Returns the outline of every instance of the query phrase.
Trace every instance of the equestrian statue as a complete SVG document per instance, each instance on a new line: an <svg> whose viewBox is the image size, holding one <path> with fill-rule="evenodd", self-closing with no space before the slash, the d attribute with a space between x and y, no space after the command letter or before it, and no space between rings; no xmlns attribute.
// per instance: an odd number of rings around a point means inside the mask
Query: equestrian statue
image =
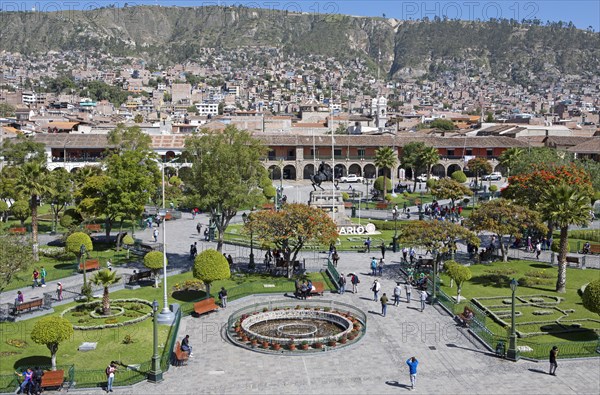
<svg viewBox="0 0 600 395"><path fill-rule="evenodd" d="M310 177L315 192L317 187L324 191L324 188L320 185L324 181L333 181L333 175L330 169L328 169L324 161L319 165L318 172Z"/></svg>

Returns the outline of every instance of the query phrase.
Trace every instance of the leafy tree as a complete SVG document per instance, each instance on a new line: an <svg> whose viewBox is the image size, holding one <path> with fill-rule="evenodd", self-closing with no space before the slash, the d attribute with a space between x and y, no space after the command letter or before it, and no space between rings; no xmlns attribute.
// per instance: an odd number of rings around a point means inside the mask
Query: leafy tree
<svg viewBox="0 0 600 395"><path fill-rule="evenodd" d="M460 183L464 183L467 181L467 177L463 171L459 170L457 171L456 171L451 174L451 178L456 181Z"/></svg>
<svg viewBox="0 0 600 395"><path fill-rule="evenodd" d="M163 259L165 258L165 254L160 251L152 251L147 253L144 257L144 266L152 270L155 281L154 287L158 288L158 274L161 269L163 269ZM167 264L168 266L168 259Z"/></svg>
<svg viewBox="0 0 600 395"><path fill-rule="evenodd" d="M600 192L600 162L592 160L586 158L586 159L576 162L576 165L584 170L589 174L593 188L597 193ZM594 199L598 200L599 198Z"/></svg>
<svg viewBox="0 0 600 395"><path fill-rule="evenodd" d="M467 186L452 179L445 178L436 181L430 188L432 194L438 198L443 199L450 199L453 207L455 200L461 199L465 196L472 196L472 192Z"/></svg>
<svg viewBox="0 0 600 395"><path fill-rule="evenodd" d="M335 223L323 210L303 204L290 203L285 205L280 211L265 210L253 213L245 226L248 232L252 232L255 237L264 244L274 244L276 248L284 252L284 258L288 265L288 277L291 277L292 271L291 265L295 260L300 250L308 243L318 243L322 245L329 245L337 239L338 235Z"/></svg>
<svg viewBox="0 0 600 395"><path fill-rule="evenodd" d="M85 292L91 291L88 287L86 277L85 258L82 253L83 251L82 246L85 246L85 251L89 254L93 249L93 244L90 236L85 233L81 232L75 232L68 236L66 240L65 251L74 254L77 258L77 268L81 262L81 259L84 258L83 265L83 285L82 292L88 296Z"/></svg>
<svg viewBox="0 0 600 395"><path fill-rule="evenodd" d="M348 128L347 124L343 123L340 123L334 132L334 134L335 134L339 135L348 134Z"/></svg>
<svg viewBox="0 0 600 395"><path fill-rule="evenodd" d="M101 167L95 166L88 165L77 169L72 175L72 179L74 183L74 187L75 191L81 189L87 180L92 177L102 175L103 171Z"/></svg>
<svg viewBox="0 0 600 395"><path fill-rule="evenodd" d="M263 191L260 187L262 180L267 177L267 173L261 162L261 158L266 152L264 145L245 131L240 131L233 126L229 126L222 132L215 132L207 131L202 135L197 135L186 140L186 149L191 155L193 159L192 176L191 182L186 185L193 195L197 205L210 211L211 217L219 232L217 250L221 251L224 233L230 221L241 207L255 207L264 201Z"/></svg>
<svg viewBox="0 0 600 395"><path fill-rule="evenodd" d="M392 184L391 180L384 177L385 176L380 176L375 179L375 180L373 184L373 188L378 191L381 192L382 197L383 196L389 191L392 189ZM385 192L384 190L384 179L386 183L386 185Z"/></svg>
<svg viewBox="0 0 600 395"><path fill-rule="evenodd" d="M596 313L600 315L600 278L588 283L582 295L583 306L590 311Z"/></svg>
<svg viewBox="0 0 600 395"><path fill-rule="evenodd" d="M387 171L388 169L393 171L397 163L397 157L395 152L392 147L383 147L376 150L375 154L375 158L374 162L376 167L383 169L383 182L381 190L383 191L383 186L388 186L387 179ZM383 194L384 196L388 189L387 187Z"/></svg>
<svg viewBox="0 0 600 395"><path fill-rule="evenodd" d="M56 370L56 354L58 350L59 344L73 337L74 331L72 324L65 318L57 316L48 316L50 317L45 317L36 322L32 329L31 336L32 340L38 344L46 345L51 353L51 360L52 370Z"/></svg>
<svg viewBox="0 0 600 395"><path fill-rule="evenodd" d="M513 147L506 150L500 155L499 160L501 165L507 169L507 177L509 177L512 169L514 169L517 164L521 159L525 152L522 148L517 147Z"/></svg>
<svg viewBox="0 0 600 395"><path fill-rule="evenodd" d="M123 90L120 86L116 86L110 85L98 80L95 80L88 83L87 85L81 93L82 96L88 96L97 101L107 100L113 104L117 107L126 102L129 95L128 92Z"/></svg>
<svg viewBox="0 0 600 395"><path fill-rule="evenodd" d="M140 123L144 122L144 118L142 114L139 113L135 115L134 120L135 123Z"/></svg>
<svg viewBox="0 0 600 395"><path fill-rule="evenodd" d="M28 202L25 200L17 200L11 205L10 210L13 216L20 221L20 225L23 227L27 219L31 214L31 209Z"/></svg>
<svg viewBox="0 0 600 395"><path fill-rule="evenodd" d="M540 210L545 218L558 226L560 230L560 236L558 262L558 276L556 286L556 291L562 293L566 292L566 257L568 250L568 229L570 225L587 225L590 220L590 200L589 195L583 194L579 188L570 184L560 184L549 187L543 194L540 206Z"/></svg>
<svg viewBox="0 0 600 395"><path fill-rule="evenodd" d="M45 162L46 158L44 144L35 142L22 135L18 135L17 138L11 139L4 139L2 147L0 151L0 156L4 156L5 163L14 166L18 166L22 165L26 162L30 161Z"/></svg>
<svg viewBox="0 0 600 395"><path fill-rule="evenodd" d="M18 193L28 197L30 203L32 223L31 225L32 235L33 258L35 262L39 260L38 247L38 213L39 199L45 194L51 192L51 189L47 183L47 176L48 172L45 166L39 162L33 161L29 161L20 166L20 173L18 179L18 183L15 188Z"/></svg>
<svg viewBox="0 0 600 395"><path fill-rule="evenodd" d="M150 136L142 131L142 129L138 126L125 127L123 124L118 124L116 128L110 131L108 135L108 140L109 144L114 145L120 150L150 150L152 140Z"/></svg>
<svg viewBox="0 0 600 395"><path fill-rule="evenodd" d="M412 171L414 182L413 190L416 189L417 178L418 174L417 174L424 166L422 162L422 153L426 147L423 142L412 142L405 145L402 150L401 160L402 166L406 168L410 168Z"/></svg>
<svg viewBox="0 0 600 395"><path fill-rule="evenodd" d="M477 157L472 159L468 161L467 166L469 170L475 174L475 182L478 183L479 176L484 174L488 174L492 172L492 167L490 163L484 158Z"/></svg>
<svg viewBox="0 0 600 395"><path fill-rule="evenodd" d="M7 217L9 211L9 207L7 203L5 201L1 200L0 201L0 222L2 221L6 221L6 217Z"/></svg>
<svg viewBox="0 0 600 395"><path fill-rule="evenodd" d="M0 104L0 117L11 117L15 116L15 107L7 103L3 102L1 103Z"/></svg>
<svg viewBox="0 0 600 395"><path fill-rule="evenodd" d="M508 245L513 237L518 238L524 237L522 233L525 229L529 229L537 233L545 234L548 230L546 226L542 223L541 216L536 212L509 200L503 199L496 199L482 204L472 212L470 217L466 220L466 226L473 231L478 232L492 232L500 242L500 249L502 256L504 262L508 261ZM508 244L503 243L503 239L508 234Z"/></svg>
<svg viewBox="0 0 600 395"><path fill-rule="evenodd" d="M126 247L127 249L127 259L129 259L129 251L130 253L129 247L135 243L135 242L132 236L127 234L123 237L122 242Z"/></svg>
<svg viewBox="0 0 600 395"><path fill-rule="evenodd" d="M44 195L44 198L51 203L51 210L53 217L53 223L58 223L59 214L67 205L73 201L73 184L69 173L63 168L58 168L48 173L46 181L49 188Z"/></svg>
<svg viewBox="0 0 600 395"><path fill-rule="evenodd" d="M529 148L526 153L524 152L516 157L511 168L511 174L516 175L524 175L531 172L533 168L540 170L550 170L557 167L567 166L571 161L572 156L563 151L560 151L552 148L540 147L536 147L534 148Z"/></svg>
<svg viewBox="0 0 600 395"><path fill-rule="evenodd" d="M172 95L170 93L166 92L164 92L163 97L163 101L167 103L173 102L172 101Z"/></svg>
<svg viewBox="0 0 600 395"><path fill-rule="evenodd" d="M468 267L461 265L454 261L447 261L445 264L445 269L449 277L454 280L457 286L457 302L460 302L462 286L464 282L470 280L472 277L472 272Z"/></svg>
<svg viewBox="0 0 600 395"><path fill-rule="evenodd" d="M90 281L94 284L103 286L103 296L102 303L103 315L111 315L109 292L109 286L117 283L121 280L121 276L117 276L117 273L106 269L102 269L94 274Z"/></svg>
<svg viewBox="0 0 600 395"><path fill-rule="evenodd" d="M32 251L31 246L20 237L9 235L0 235L0 293L11 283L14 278L18 278L21 273L28 275L27 270L32 259Z"/></svg>
<svg viewBox="0 0 600 395"><path fill-rule="evenodd" d="M431 170L432 166L439 162L439 154L437 149L434 147L425 146L420 154L420 160L423 165L426 169L427 177L429 179L431 174Z"/></svg>
<svg viewBox="0 0 600 395"><path fill-rule="evenodd" d="M226 258L217 250L208 249L197 255L195 259L193 269L193 277L200 280L206 284L207 290L207 294L210 295L210 290L211 284L215 281L222 280L230 278L231 274L229 264Z"/></svg>
<svg viewBox="0 0 600 395"><path fill-rule="evenodd" d="M433 120L430 124L431 129L432 128L436 128L442 130L446 130L450 131L455 129L455 127L454 123L450 120L438 118L438 119Z"/></svg>

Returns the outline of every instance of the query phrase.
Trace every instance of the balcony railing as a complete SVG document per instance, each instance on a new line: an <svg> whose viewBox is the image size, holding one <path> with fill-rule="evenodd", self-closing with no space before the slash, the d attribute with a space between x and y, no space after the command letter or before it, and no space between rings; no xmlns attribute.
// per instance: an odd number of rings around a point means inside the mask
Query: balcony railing
<svg viewBox="0 0 600 395"><path fill-rule="evenodd" d="M335 155L334 158L336 160L372 160L375 158L370 156L344 155ZM306 154L305 156L304 154L304 159L309 160L315 159L320 160L329 160L331 159L331 155L317 155L316 159L315 156L311 154Z"/></svg>
<svg viewBox="0 0 600 395"><path fill-rule="evenodd" d="M104 157L71 157L66 159L59 157L53 157L51 161L55 163L68 162L98 162L104 159L102 158Z"/></svg>

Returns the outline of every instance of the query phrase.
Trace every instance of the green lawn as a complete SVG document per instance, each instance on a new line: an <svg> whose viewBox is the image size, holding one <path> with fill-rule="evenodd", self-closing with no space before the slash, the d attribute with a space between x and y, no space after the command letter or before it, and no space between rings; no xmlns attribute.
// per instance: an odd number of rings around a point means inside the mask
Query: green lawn
<svg viewBox="0 0 600 395"><path fill-rule="evenodd" d="M509 283L513 277L521 282L516 293L518 300L516 309L521 315L516 318L517 331L530 335L534 332L552 332L528 337L522 342L532 342L544 344L578 340L596 340L600 331L600 317L584 308L576 291L583 285L600 277L600 271L591 269L585 270L567 269L567 291L563 295L554 291L558 268L536 262L526 261L511 261L507 263L497 262L490 265L474 265L470 267L473 274L472 279L463 285L462 294L468 300L477 297L480 303L499 316L510 326L510 315L506 315L511 309L510 301L511 295ZM577 323L587 331L567 333L553 333L557 328L552 328L552 324L559 318L566 324ZM487 328L496 334L504 337L508 330L489 317L486 321ZM450 296L456 296L456 287L449 289L450 279L443 273L441 277L443 284L440 288ZM537 306L530 306L526 303L536 302L536 298L545 300ZM564 298L556 305L549 297L557 297ZM539 284L523 285L525 276L531 281ZM464 301L455 308L455 312L462 312ZM538 277L533 277L535 273Z"/></svg>

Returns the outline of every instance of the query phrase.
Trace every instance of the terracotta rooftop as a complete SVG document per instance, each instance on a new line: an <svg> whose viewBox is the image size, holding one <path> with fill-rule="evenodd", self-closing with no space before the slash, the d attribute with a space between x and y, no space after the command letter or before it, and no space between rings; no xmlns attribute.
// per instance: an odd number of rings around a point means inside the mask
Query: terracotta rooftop
<svg viewBox="0 0 600 395"><path fill-rule="evenodd" d="M595 137L577 145L573 147L568 148L567 151L582 154L593 154L600 155L600 137Z"/></svg>

